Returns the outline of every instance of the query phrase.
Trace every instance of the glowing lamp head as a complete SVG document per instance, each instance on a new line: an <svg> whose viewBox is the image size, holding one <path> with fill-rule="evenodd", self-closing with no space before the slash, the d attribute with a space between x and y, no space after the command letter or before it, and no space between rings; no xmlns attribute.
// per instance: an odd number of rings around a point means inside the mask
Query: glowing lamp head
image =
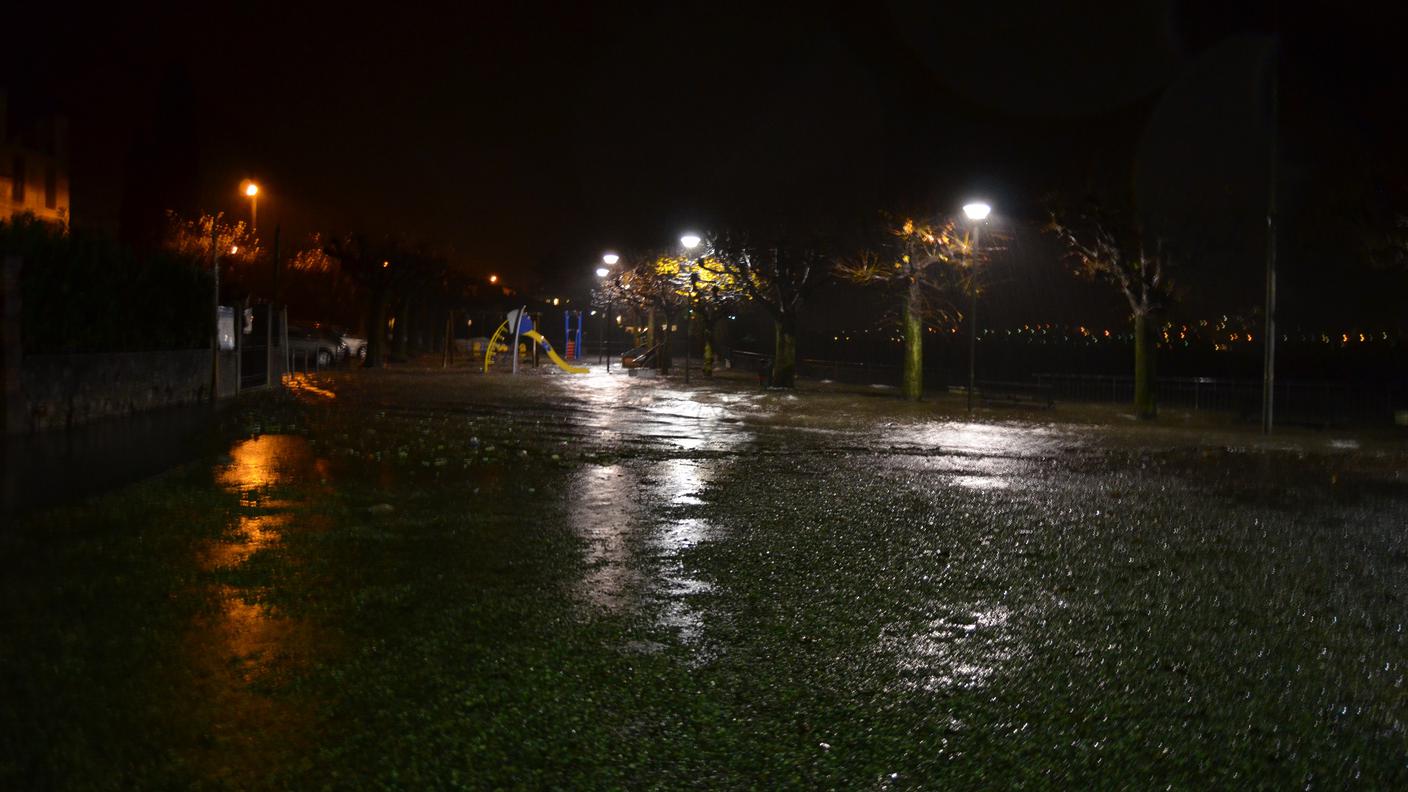
<svg viewBox="0 0 1408 792"><path fill-rule="evenodd" d="M246 183L244 190L245 195L249 197L253 197L257 196L259 192L259 188L257 184L251 181Z"/></svg>
<svg viewBox="0 0 1408 792"><path fill-rule="evenodd" d="M683 235L680 239L681 244L687 249L693 249L701 243L701 239L698 235L690 233Z"/></svg>
<svg viewBox="0 0 1408 792"><path fill-rule="evenodd" d="M602 260L607 266L615 265L619 260L619 256L614 253L607 253L602 256Z"/></svg>
<svg viewBox="0 0 1408 792"><path fill-rule="evenodd" d="M595 272L599 278L606 278L609 274L609 270L605 267L598 267Z"/></svg>
<svg viewBox="0 0 1408 792"><path fill-rule="evenodd" d="M498 276L495 274L491 274L488 279L489 284L497 284L498 280Z"/></svg>
<svg viewBox="0 0 1408 792"><path fill-rule="evenodd" d="M989 215L991 211L991 207L987 203L981 202L973 202L963 206L963 210L965 214L970 220L979 221L986 219Z"/></svg>

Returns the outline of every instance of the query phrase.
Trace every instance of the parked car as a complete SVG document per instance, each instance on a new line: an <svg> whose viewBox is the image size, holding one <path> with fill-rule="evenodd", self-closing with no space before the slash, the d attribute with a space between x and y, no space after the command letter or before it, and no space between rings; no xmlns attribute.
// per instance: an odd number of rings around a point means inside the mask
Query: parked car
<svg viewBox="0 0 1408 792"><path fill-rule="evenodd" d="M338 336L339 340L346 348L348 357L361 361L366 360L368 339L356 335L347 329L329 325L328 329Z"/></svg>
<svg viewBox="0 0 1408 792"><path fill-rule="evenodd" d="M328 367L346 358L347 348L338 336L315 325L289 322L288 327L288 335L290 348L297 366L301 360L313 361L320 368Z"/></svg>

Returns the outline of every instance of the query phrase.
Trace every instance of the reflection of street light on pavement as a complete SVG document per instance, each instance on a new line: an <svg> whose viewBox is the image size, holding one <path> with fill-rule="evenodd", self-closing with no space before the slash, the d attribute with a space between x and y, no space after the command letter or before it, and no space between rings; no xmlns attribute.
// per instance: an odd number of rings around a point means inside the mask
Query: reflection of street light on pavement
<svg viewBox="0 0 1408 792"><path fill-rule="evenodd" d="M986 203L979 201L966 204L962 208L967 218L974 223L972 243L966 247L967 265L969 280L970 304L970 339L967 402L968 413L972 413L975 382L977 287L974 253L979 248L981 224L990 215L991 207Z"/></svg>

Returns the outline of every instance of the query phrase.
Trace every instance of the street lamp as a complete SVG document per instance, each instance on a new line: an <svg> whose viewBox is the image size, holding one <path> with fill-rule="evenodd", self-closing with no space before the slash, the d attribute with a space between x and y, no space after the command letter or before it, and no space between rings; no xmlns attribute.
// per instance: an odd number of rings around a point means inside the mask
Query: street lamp
<svg viewBox="0 0 1408 792"><path fill-rule="evenodd" d="M258 197L260 190L258 184L251 180L246 180L243 186L243 194L250 199L251 207L251 222L250 224L252 233L257 229L257 209Z"/></svg>
<svg viewBox="0 0 1408 792"><path fill-rule="evenodd" d="M692 324L692 317L694 294L694 287L697 282L697 273L690 272L690 290L686 310L687 321L685 343L685 383L690 384L690 363ZM701 244L701 237L693 233L686 233L680 237L680 242L687 251L691 251ZM681 269L682 273L687 272L692 268L687 262Z"/></svg>
<svg viewBox="0 0 1408 792"><path fill-rule="evenodd" d="M973 253L979 247L981 224L990 215L991 207L987 203L979 201L966 204L962 208L967 218L974 223L972 242L966 249L967 265L969 276L970 308L970 332L969 371L967 395L967 409L970 415L973 409L973 399L975 383L977 288L975 266Z"/></svg>
<svg viewBox="0 0 1408 792"><path fill-rule="evenodd" d="M607 290L607 300L606 309L602 317L603 330L600 345L600 357L605 359L607 373L610 373L610 359L607 347L607 339L609 332L609 326L608 317L611 312L611 292ZM619 260L619 256L614 253L607 253L602 256L602 261L606 266L598 267L595 272L598 278L604 281L610 274L610 267L616 264Z"/></svg>

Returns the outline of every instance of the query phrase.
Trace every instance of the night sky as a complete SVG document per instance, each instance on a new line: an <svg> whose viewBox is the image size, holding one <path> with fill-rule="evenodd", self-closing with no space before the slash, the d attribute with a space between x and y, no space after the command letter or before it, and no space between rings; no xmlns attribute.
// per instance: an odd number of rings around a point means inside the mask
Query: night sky
<svg viewBox="0 0 1408 792"><path fill-rule="evenodd" d="M1246 311L1260 303L1266 199L1269 29L1282 30L1281 157L1283 307L1288 316L1395 317L1403 274L1368 270L1347 228L1404 208L1407 125L1397 87L1405 75L1398 41L1401 17L1280 11L1272 4L1111 3L1074 13L1053 4L936 4L897 0L887 3L463 4L445 9L241 4L163 9L124 5L89 13L22 11L32 35L5 49L4 83L18 114L60 110L72 120L74 222L118 230L156 209L244 212L236 187L245 176L262 182L261 227L280 223L291 240L318 229L408 232L442 247L466 268L527 283L579 280L601 250L666 244L685 228L847 227L874 222L880 210L953 209L971 194L988 197L1013 234L1007 279L1012 316L1054 313L1052 290L1080 309L1082 288L1062 275L1036 229L1049 194L1129 199L1179 239L1188 311Z"/></svg>

